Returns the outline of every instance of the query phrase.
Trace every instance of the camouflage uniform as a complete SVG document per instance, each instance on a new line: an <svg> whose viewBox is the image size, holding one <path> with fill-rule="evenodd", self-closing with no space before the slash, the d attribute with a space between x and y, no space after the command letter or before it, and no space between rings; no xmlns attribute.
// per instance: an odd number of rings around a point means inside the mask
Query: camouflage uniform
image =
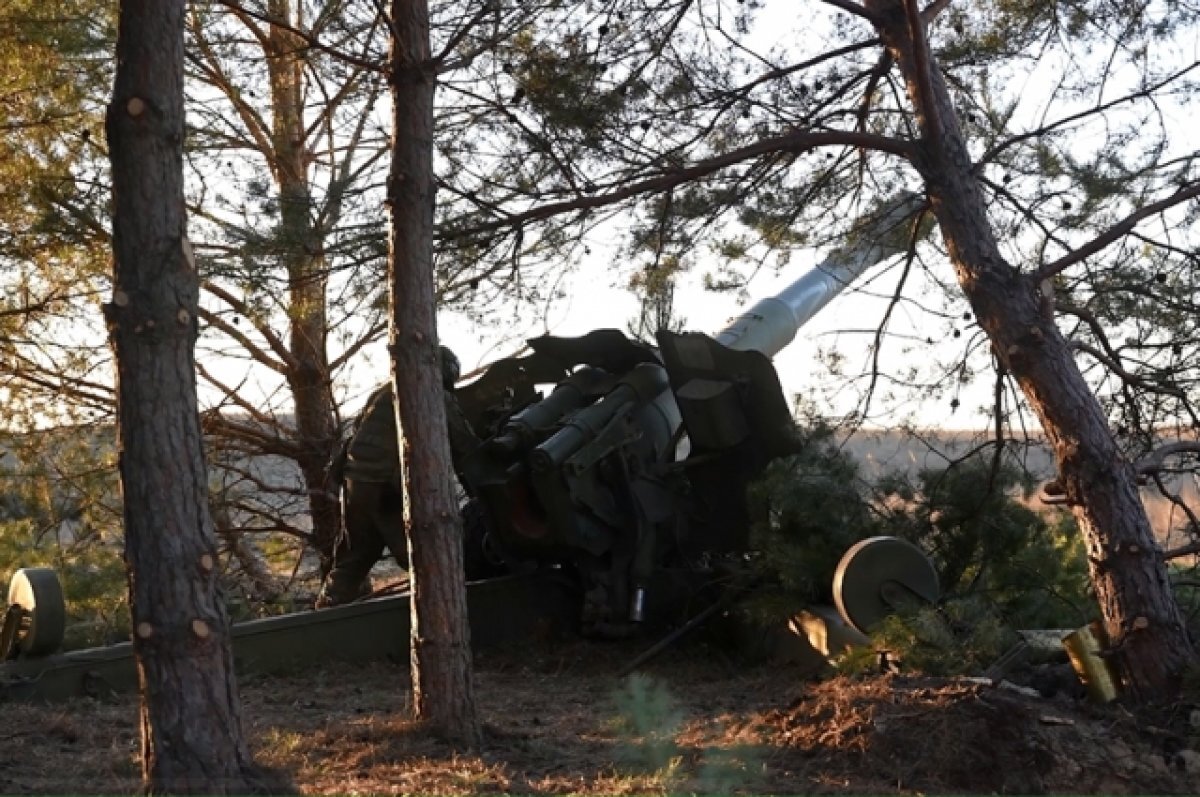
<svg viewBox="0 0 1200 797"><path fill-rule="evenodd" d="M407 545L403 522L404 505L401 470L391 383L379 387L368 399L346 452L342 490L344 529L334 553L334 561L317 603L320 607L349 602L370 592L369 572L381 558L386 546L402 569L408 568ZM443 346L442 351L445 406L451 451L455 469L459 474L466 457L480 444L451 390L458 377L458 360L451 352Z"/></svg>

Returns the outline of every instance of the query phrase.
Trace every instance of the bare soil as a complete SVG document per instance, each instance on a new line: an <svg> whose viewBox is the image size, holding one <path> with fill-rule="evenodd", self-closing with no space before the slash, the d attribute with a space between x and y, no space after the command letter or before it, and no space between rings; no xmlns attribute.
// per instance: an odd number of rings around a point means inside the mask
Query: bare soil
<svg viewBox="0 0 1200 797"><path fill-rule="evenodd" d="M643 645L576 642L486 654L477 659L477 696L486 734L481 750L463 751L432 738L411 720L407 663L329 666L318 671L243 679L244 724L258 761L290 777L299 793L548 794L802 793L859 794L969 793L1194 794L1200 791L1200 758L1193 706L1176 705L1140 717L1119 706L1100 707L1067 697L1042 698L967 680L898 675L816 679L788 666L742 663L702 644L671 650L630 678L615 675ZM0 737L0 793L135 793L139 786L135 695L56 706L4 705Z"/></svg>

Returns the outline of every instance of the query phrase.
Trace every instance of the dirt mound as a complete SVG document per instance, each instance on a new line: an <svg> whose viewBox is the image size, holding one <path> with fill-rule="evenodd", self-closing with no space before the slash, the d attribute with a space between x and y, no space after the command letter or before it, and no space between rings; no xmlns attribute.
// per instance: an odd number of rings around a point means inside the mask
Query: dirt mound
<svg viewBox="0 0 1200 797"><path fill-rule="evenodd" d="M862 681L841 678L810 686L789 708L767 712L761 719L767 729L762 738L782 750L779 760L799 772L819 772L819 781L853 791L1008 793L1195 793L1200 770L1200 755L1185 748L1182 736L1149 725L1117 707L1102 709L1073 701L1048 701L1025 692L973 681L888 676Z"/></svg>

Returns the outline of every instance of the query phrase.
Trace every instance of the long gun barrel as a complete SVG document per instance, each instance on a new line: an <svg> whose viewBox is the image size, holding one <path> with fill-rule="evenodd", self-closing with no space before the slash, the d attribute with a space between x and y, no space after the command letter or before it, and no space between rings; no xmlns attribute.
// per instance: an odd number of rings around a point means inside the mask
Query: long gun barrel
<svg viewBox="0 0 1200 797"><path fill-rule="evenodd" d="M770 359L793 340L800 327L874 264L904 249L903 223L919 207L920 199L907 193L884 205L871 219L859 225L848 242L777 295L762 300L729 322L715 338L696 333L676 334L665 330L658 333L659 348L694 451L717 452L749 447L754 453L748 457L760 464L795 449L791 411Z"/></svg>
<svg viewBox="0 0 1200 797"><path fill-rule="evenodd" d="M810 320L846 287L854 282L869 268L882 260L903 250L903 241L898 241L902 223L920 206L920 198L912 194L906 194L884 206L883 210L856 230L853 241L834 250L823 261L775 296L760 300L749 309L734 318L715 336L715 340L728 348L739 351L757 351L772 358L794 339L799 329Z"/></svg>

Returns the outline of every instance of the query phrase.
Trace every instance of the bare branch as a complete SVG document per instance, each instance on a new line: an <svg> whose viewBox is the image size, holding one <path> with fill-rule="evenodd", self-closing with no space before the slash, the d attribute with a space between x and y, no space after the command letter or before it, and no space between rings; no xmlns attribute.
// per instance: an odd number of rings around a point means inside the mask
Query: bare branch
<svg viewBox="0 0 1200 797"><path fill-rule="evenodd" d="M270 425L274 423L272 418L246 399L240 391L246 380L236 387L227 384L217 378L201 363L197 361L196 369L199 376L220 390L225 396L227 401L240 408L256 421L265 425Z"/></svg>
<svg viewBox="0 0 1200 797"><path fill-rule="evenodd" d="M193 14L190 19L197 54L186 54L188 58L213 86L219 89L224 97L228 100L241 120L250 136L255 147L267 157L274 169L276 152L271 142L270 125L252 106L244 101L240 93L223 69L219 59L204 36L199 22Z"/></svg>
<svg viewBox="0 0 1200 797"><path fill-rule="evenodd" d="M280 437L274 430L247 423L238 422L218 412L207 412L202 415L202 428L205 434L224 437L250 444L256 453L265 454L274 454L285 458L296 459L302 454L302 444Z"/></svg>
<svg viewBox="0 0 1200 797"><path fill-rule="evenodd" d="M949 7L951 0L935 0L920 11L920 16L924 24L927 26L935 20L945 9Z"/></svg>
<svg viewBox="0 0 1200 797"><path fill-rule="evenodd" d="M1157 472L1162 470L1167 459L1182 454L1195 454L1200 455L1200 441L1176 441L1161 446L1136 462L1134 466L1138 473L1143 474Z"/></svg>
<svg viewBox="0 0 1200 797"><path fill-rule="evenodd" d="M865 413L868 409L881 372L880 358L885 332L895 311L901 300L917 254L916 249L920 228L929 209L927 205L920 212L912 225L908 247L901 275L894 289L882 319L876 328L871 353L872 357L871 376L862 404Z"/></svg>
<svg viewBox="0 0 1200 797"><path fill-rule="evenodd" d="M379 340L380 336L387 331L388 323L384 320L375 324L359 336L357 340L349 346L336 358L330 364L329 369L331 373L336 371L361 351L366 346Z"/></svg>
<svg viewBox="0 0 1200 797"><path fill-rule="evenodd" d="M377 60L358 57L321 42L318 37L291 24L287 21L274 16L247 8L232 0L217 0L220 4L225 6L245 23L247 18L257 20L294 35L310 47L345 63L367 70L382 71L383 64Z"/></svg>
<svg viewBox="0 0 1200 797"><path fill-rule="evenodd" d="M917 97L915 99L919 113L928 118L925 128L928 133L931 147L939 148L942 126L934 96L932 81L929 46L925 32L925 23L917 7L917 0L902 0L909 36L911 42L916 78Z"/></svg>
<svg viewBox="0 0 1200 797"><path fill-rule="evenodd" d="M115 405L115 397L113 387L106 385L102 385L66 376L43 375L40 368L33 366L27 371L19 366L9 364L7 376L27 384L50 390L59 397L68 396L82 404L107 413L113 412Z"/></svg>
<svg viewBox="0 0 1200 797"><path fill-rule="evenodd" d="M253 343L247 335L212 311L201 308L197 311L199 316L208 325L219 330L242 345L256 362L282 375L286 375L289 367L284 363L270 356L265 350Z"/></svg>
<svg viewBox="0 0 1200 797"><path fill-rule="evenodd" d="M856 115L856 124L855 129L861 132L865 132L867 128L867 123L872 103L872 98L875 93L879 83L887 74L895 63L889 51L884 50L879 59L868 75L868 82L864 89Z"/></svg>
<svg viewBox="0 0 1200 797"><path fill-rule="evenodd" d="M1177 387L1155 383L1128 371L1119 363L1100 350L1082 341L1072 340L1070 344L1071 348L1087 353L1106 366L1122 380L1132 385L1154 392L1163 393L1181 398L1186 398L1185 392Z"/></svg>
<svg viewBox="0 0 1200 797"><path fill-rule="evenodd" d="M285 373L288 368L296 369L298 365L291 351L269 326L254 321L254 315L244 301L236 297L227 290L209 280L204 280L201 287L212 295L222 300L234 311L248 320L265 340L270 348L280 360L275 360L250 341L243 333L214 314L201 311L202 317L244 345L259 361L280 373Z"/></svg>
<svg viewBox="0 0 1200 797"><path fill-rule="evenodd" d="M1173 549L1168 550L1163 553L1164 560L1170 560L1193 554L1200 553L1200 542L1196 542ZM1200 584L1195 585L1200 587Z"/></svg>
<svg viewBox="0 0 1200 797"><path fill-rule="evenodd" d="M1051 277L1073 265L1100 251L1129 233L1143 220L1200 195L1200 181L1192 181L1164 199L1141 208L1114 225L1091 241L1053 262L1043 265L1034 275L1034 281L1040 281Z"/></svg>
<svg viewBox="0 0 1200 797"><path fill-rule="evenodd" d="M445 60L476 26L480 24L486 16L494 12L495 8L491 3L485 2L470 20L469 20L451 36L443 49L432 60L435 67L440 68L444 65Z"/></svg>
<svg viewBox="0 0 1200 797"><path fill-rule="evenodd" d="M799 154L824 146L841 146L863 148L897 155L909 159L914 151L911 143L880 135L847 131L819 131L798 130L780 136L769 138L715 157L653 177L641 180L614 191L544 205L452 233L451 238L479 234L510 226L517 226L571 212L606 207L645 194L660 192L747 161L784 152Z"/></svg>
<svg viewBox="0 0 1200 797"><path fill-rule="evenodd" d="M851 0L822 0L822 2L835 7L850 14L864 19L875 24L877 17L870 12L861 5Z"/></svg>
<svg viewBox="0 0 1200 797"><path fill-rule="evenodd" d="M1167 76L1163 80L1132 93L1118 97L1110 101L1064 117L998 143L985 153L976 161L975 168L978 171L1005 150L1023 141L1039 137L1071 123L1131 102L1136 99L1150 97L1153 93L1178 80L1190 72L1200 67L1200 62L1193 63Z"/></svg>

